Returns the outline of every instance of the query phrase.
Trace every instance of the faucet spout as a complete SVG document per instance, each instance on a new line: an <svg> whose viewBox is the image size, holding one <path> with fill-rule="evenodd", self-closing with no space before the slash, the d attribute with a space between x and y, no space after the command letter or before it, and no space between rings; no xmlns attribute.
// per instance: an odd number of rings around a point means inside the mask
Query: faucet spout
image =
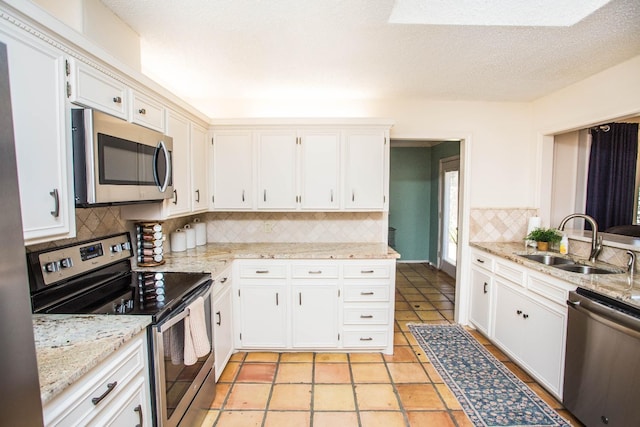
<svg viewBox="0 0 640 427"><path fill-rule="evenodd" d="M569 215L562 219L558 228L561 231L563 231L566 224L569 220L576 218L581 218L587 221L591 225L592 231L591 252L589 258L590 262L595 262L599 254L602 249L602 236L599 235L598 230L598 226L594 218L585 214L575 213Z"/></svg>

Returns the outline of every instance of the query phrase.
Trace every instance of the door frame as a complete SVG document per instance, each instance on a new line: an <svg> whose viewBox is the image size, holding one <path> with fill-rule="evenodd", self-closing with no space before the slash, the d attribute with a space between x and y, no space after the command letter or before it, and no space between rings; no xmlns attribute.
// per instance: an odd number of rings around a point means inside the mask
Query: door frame
<svg viewBox="0 0 640 427"><path fill-rule="evenodd" d="M444 192L445 188L444 181L444 175L446 171L458 170L458 210L457 215L458 221L457 228L459 231L460 203L460 155L457 155L439 159L438 212L438 236L437 259L437 266L442 271L455 279L457 276L456 272L459 261L458 249L456 255L456 265L451 264L446 261L443 256L443 251L445 236L444 229ZM450 168L447 167L449 164Z"/></svg>

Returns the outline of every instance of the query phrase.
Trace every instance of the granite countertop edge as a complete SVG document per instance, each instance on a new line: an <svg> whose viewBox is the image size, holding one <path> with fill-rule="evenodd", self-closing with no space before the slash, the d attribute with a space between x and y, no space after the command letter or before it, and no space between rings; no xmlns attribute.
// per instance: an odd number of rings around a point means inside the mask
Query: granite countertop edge
<svg viewBox="0 0 640 427"><path fill-rule="evenodd" d="M146 328L151 322L151 316L134 316L124 315L120 316L98 315L55 315L33 314L34 334L42 403L45 405L103 361L131 339Z"/></svg>
<svg viewBox="0 0 640 427"><path fill-rule="evenodd" d="M596 274L586 275L564 271L557 268L523 258L518 254L533 253L545 253L557 256L564 256L554 252L541 252L531 248L525 249L523 242L471 242L470 246L487 252L494 255L522 265L533 270L537 271L567 282L578 287L586 288L628 304L640 309L640 274L631 276L626 273L614 274ZM579 263L621 269L618 267L598 262L594 264L584 259L568 256Z"/></svg>

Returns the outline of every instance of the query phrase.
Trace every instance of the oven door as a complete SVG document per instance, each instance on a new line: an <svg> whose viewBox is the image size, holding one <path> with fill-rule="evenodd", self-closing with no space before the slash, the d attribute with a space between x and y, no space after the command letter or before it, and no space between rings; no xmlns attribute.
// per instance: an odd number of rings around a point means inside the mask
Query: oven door
<svg viewBox="0 0 640 427"><path fill-rule="evenodd" d="M199 297L203 296L206 328L210 346L212 346L211 281L203 287L206 289L195 294L177 308L171 316L154 325L152 329L154 377L156 399L155 400L157 425L167 427L181 425L185 426L201 424L215 396L215 377L213 368L214 356L212 349L208 354L199 358L196 363L188 366L184 362L184 335L185 321L189 314L188 305Z"/></svg>

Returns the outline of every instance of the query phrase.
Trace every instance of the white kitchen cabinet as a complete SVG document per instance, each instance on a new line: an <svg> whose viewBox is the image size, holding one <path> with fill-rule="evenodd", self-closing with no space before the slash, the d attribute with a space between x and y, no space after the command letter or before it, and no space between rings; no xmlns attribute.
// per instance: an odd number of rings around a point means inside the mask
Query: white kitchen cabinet
<svg viewBox="0 0 640 427"><path fill-rule="evenodd" d="M190 213L191 209L190 160L190 123L188 119L181 115L169 109L167 116L167 134L173 138L173 151L171 152L172 170L173 198L166 202L168 209L168 216L175 216Z"/></svg>
<svg viewBox="0 0 640 427"><path fill-rule="evenodd" d="M43 410L45 426L93 426L147 425L151 418L146 339L146 331L143 331L128 342L102 362L46 404Z"/></svg>
<svg viewBox="0 0 640 427"><path fill-rule="evenodd" d="M253 160L253 139L251 131L219 131L214 133L213 139L212 184L212 208L219 210L249 210L254 207L253 188L254 175Z"/></svg>
<svg viewBox="0 0 640 427"><path fill-rule="evenodd" d="M561 394L562 385L564 344L566 325L566 313L561 305L554 309L554 305L538 302L507 281L496 279L496 300L494 340L508 354L521 364L541 382L555 392Z"/></svg>
<svg viewBox="0 0 640 427"><path fill-rule="evenodd" d="M293 279L292 294L292 346L298 348L312 348L317 349L338 347L338 312L339 302L337 277L330 279L323 278L323 268L315 265L299 266L308 271L310 275L305 279Z"/></svg>
<svg viewBox="0 0 640 427"><path fill-rule="evenodd" d="M209 205L208 200L208 180L207 176L208 152L208 143L207 130L199 125L191 123L191 130L190 135L191 139L190 150L190 179L191 191L190 195L191 203L191 212L195 213L207 210Z"/></svg>
<svg viewBox="0 0 640 427"><path fill-rule="evenodd" d="M261 284L252 285L241 285L239 298L241 314L240 337L242 348L262 348L266 349L279 348L285 348L287 344L287 294L285 285Z"/></svg>
<svg viewBox="0 0 640 427"><path fill-rule="evenodd" d="M339 208L340 193L339 189L340 177L340 147L341 135L340 131L327 130L329 131L302 131L300 138L300 206L302 210L334 210Z"/></svg>
<svg viewBox="0 0 640 427"><path fill-rule="evenodd" d="M159 101L133 90L131 92L131 110L130 114L132 122L152 129L164 133L165 129L165 121L166 109Z"/></svg>
<svg viewBox="0 0 640 427"><path fill-rule="evenodd" d="M475 251L472 254L470 307L469 318L473 325L486 335L489 335L490 327L490 319L491 307L493 299L492 296L493 284L492 271L494 260L483 254Z"/></svg>
<svg viewBox="0 0 640 427"><path fill-rule="evenodd" d="M122 82L84 63L77 60L72 60L71 75L71 85L68 92L70 101L76 104L90 108L94 108L111 115L127 120L129 105L129 94L127 86Z"/></svg>
<svg viewBox="0 0 640 427"><path fill-rule="evenodd" d="M0 42L6 44L7 48L12 110L24 238L27 245L62 238L75 237L74 195L70 136L67 131L67 124L70 120L65 98L65 58L62 53L36 40L16 36L11 30L0 24Z"/></svg>
<svg viewBox="0 0 640 427"><path fill-rule="evenodd" d="M265 131L257 133L258 163L257 180L258 198L257 205L258 209L273 210L294 210L297 205L297 170L296 166L297 154L297 140L296 131Z"/></svg>
<svg viewBox="0 0 640 427"><path fill-rule="evenodd" d="M217 382L233 352L234 345L233 340L232 292L231 275L231 269L227 269L222 274L215 278L212 303L213 323L213 339L215 378Z"/></svg>
<svg viewBox="0 0 640 427"><path fill-rule="evenodd" d="M345 210L383 210L386 204L386 187L385 183L388 178L386 174L388 169L386 153L387 149L385 131L347 131L345 138L345 158L342 168L345 179L343 196Z"/></svg>

